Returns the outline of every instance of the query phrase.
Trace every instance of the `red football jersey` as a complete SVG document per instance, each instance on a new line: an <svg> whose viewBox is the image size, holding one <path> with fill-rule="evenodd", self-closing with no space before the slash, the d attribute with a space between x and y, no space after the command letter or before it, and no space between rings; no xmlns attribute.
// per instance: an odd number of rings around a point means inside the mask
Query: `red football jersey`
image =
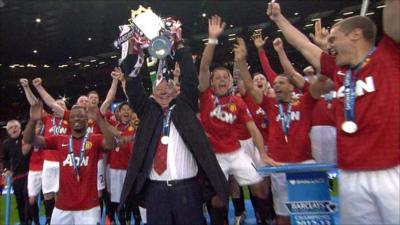
<svg viewBox="0 0 400 225"><path fill-rule="evenodd" d="M320 58L321 66L321 73L331 78L336 83L335 114L337 125L337 129L338 141L337 145L338 153L338 165L340 169L359 170L372 170L388 168L399 165L400 159L400 155L399 151L400 147L400 45L385 34L384 34L377 47L376 51L372 54L358 73L356 77L355 121L358 126L358 130L352 134L345 133L341 130L341 126L344 121L344 77L349 67L337 67L334 58L328 55L323 53Z"/></svg>
<svg viewBox="0 0 400 225"><path fill-rule="evenodd" d="M262 107L267 112L269 125L268 140L268 155L277 162L294 163L301 162L307 160L312 159L311 152L311 145L309 136L309 132L311 128L311 122L312 110L316 103L316 100L312 98L308 90L307 82L304 88L304 94L296 94L297 98L292 102L290 127L288 133L288 142L286 142L279 115L278 104L275 98L264 96ZM288 107L288 103L282 103L284 111L287 114Z"/></svg>
<svg viewBox="0 0 400 225"><path fill-rule="evenodd" d="M95 207L99 205L97 185L97 164L100 156L103 150L102 145L103 139L102 135L90 134L85 146L85 153L83 159L79 161L80 155L80 150L83 139L83 137L79 139L73 139L73 146L74 158L80 166L79 172L80 176L80 181L78 182L74 169L72 160L69 154L69 135L55 136L45 138L46 146L50 149L56 149L59 153L61 159L60 164L60 187L56 202L56 207L63 210L86 210Z"/></svg>
<svg viewBox="0 0 400 225"><path fill-rule="evenodd" d="M108 162L110 166L110 168L114 169L125 170L128 168L129 160L131 155L134 142L133 139L129 143L120 145L108 153ZM121 133L122 136L129 136L134 137L135 131L134 127L131 125L127 126L121 123L119 123L114 121L110 121L112 125L118 129Z"/></svg>
<svg viewBox="0 0 400 225"><path fill-rule="evenodd" d="M54 117L50 114L46 114L42 119L44 126L44 131L43 136L46 137L50 137L56 135L68 135L72 132L70 132L69 119L69 111L65 109L63 119L58 118ZM52 150L48 151L48 149L43 149L43 158L44 160L55 161L59 161L58 154L58 152Z"/></svg>
<svg viewBox="0 0 400 225"><path fill-rule="evenodd" d="M239 137L239 132L238 125L244 125L248 122L253 120L247 107L241 97L229 95L217 98L213 93L211 88L209 88L200 95L200 110L201 122L215 153L227 153L232 152L240 148ZM216 103L217 99L219 102L219 108Z"/></svg>
<svg viewBox="0 0 400 225"><path fill-rule="evenodd" d="M36 147L35 147L30 151L32 151L29 163L29 171L42 171L43 167L43 151L40 149Z"/></svg>
<svg viewBox="0 0 400 225"><path fill-rule="evenodd" d="M320 99L314 108L313 112L312 121L312 126L331 126L335 127L336 126L334 112L334 107L328 103L323 99Z"/></svg>
<svg viewBox="0 0 400 225"><path fill-rule="evenodd" d="M254 100L254 98L247 91L243 97L243 99L247 105L256 125L260 131L263 137L264 143L264 145L267 145L268 141L268 118L267 114L260 105L257 104Z"/></svg>

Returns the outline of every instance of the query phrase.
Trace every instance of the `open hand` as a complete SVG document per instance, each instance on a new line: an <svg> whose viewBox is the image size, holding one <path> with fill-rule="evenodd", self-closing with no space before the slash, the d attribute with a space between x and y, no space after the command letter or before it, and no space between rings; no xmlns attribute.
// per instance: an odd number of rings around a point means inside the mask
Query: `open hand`
<svg viewBox="0 0 400 225"><path fill-rule="evenodd" d="M256 48L259 49L263 48L268 38L269 37L265 37L263 40L261 32L257 32L258 33L254 33L252 36L253 41Z"/></svg>
<svg viewBox="0 0 400 225"><path fill-rule="evenodd" d="M281 166L284 164L279 162L278 162L269 157L266 153L265 153L261 155L261 159L264 160L262 161L269 165L274 166Z"/></svg>
<svg viewBox="0 0 400 225"><path fill-rule="evenodd" d="M217 38L223 33L226 23L224 22L222 22L221 17L217 16L219 15L214 15L208 20L209 28L209 37L212 38Z"/></svg>
<svg viewBox="0 0 400 225"><path fill-rule="evenodd" d="M314 34L310 33L309 35L315 44L323 50L326 50L328 42L327 39L328 41L329 30L324 27L322 27L321 23L321 19L319 19L315 21L314 28Z"/></svg>
<svg viewBox="0 0 400 225"><path fill-rule="evenodd" d="M234 49L233 49L235 56L235 61L245 61L247 56L247 50L246 45L243 39L242 38L238 38L237 40L237 44L234 44Z"/></svg>

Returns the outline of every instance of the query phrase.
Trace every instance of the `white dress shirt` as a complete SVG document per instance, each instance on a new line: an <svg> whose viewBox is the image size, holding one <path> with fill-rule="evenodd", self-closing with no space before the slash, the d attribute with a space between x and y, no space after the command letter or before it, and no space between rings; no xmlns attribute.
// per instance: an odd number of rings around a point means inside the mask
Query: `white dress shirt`
<svg viewBox="0 0 400 225"><path fill-rule="evenodd" d="M151 172L148 179L153 180L164 181L171 180L179 180L184 179L191 178L196 176L198 171L198 167L196 162L192 154L188 149L178 132L172 121L171 122L170 126L169 139L169 143L167 149L167 167L165 171L160 175L154 170L154 160Z"/></svg>

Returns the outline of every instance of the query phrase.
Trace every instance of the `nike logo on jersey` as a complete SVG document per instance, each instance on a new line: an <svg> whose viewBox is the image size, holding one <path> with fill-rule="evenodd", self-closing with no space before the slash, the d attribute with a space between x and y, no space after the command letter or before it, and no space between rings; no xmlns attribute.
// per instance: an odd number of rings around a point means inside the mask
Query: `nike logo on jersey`
<svg viewBox="0 0 400 225"><path fill-rule="evenodd" d="M347 74L341 71L339 71L338 70L337 75L341 76L345 76Z"/></svg>
<svg viewBox="0 0 400 225"><path fill-rule="evenodd" d="M69 145L67 144L61 144L61 147L67 147Z"/></svg>

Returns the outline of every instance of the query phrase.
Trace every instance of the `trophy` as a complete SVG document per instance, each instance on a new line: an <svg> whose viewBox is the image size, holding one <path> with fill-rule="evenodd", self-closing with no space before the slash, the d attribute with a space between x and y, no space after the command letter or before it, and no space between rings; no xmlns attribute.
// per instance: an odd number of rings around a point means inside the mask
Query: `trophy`
<svg viewBox="0 0 400 225"><path fill-rule="evenodd" d="M147 9L140 5L138 9L131 11L131 17L129 20L130 24L126 25L120 26L121 34L119 38L114 41L114 46L117 48L123 47L124 43L131 39L134 39L141 49L148 48L148 51L151 56L158 59L165 59L171 52L174 41L174 37L177 35L177 31L181 25L180 21L176 21L169 17L164 19L155 14L149 6Z"/></svg>

